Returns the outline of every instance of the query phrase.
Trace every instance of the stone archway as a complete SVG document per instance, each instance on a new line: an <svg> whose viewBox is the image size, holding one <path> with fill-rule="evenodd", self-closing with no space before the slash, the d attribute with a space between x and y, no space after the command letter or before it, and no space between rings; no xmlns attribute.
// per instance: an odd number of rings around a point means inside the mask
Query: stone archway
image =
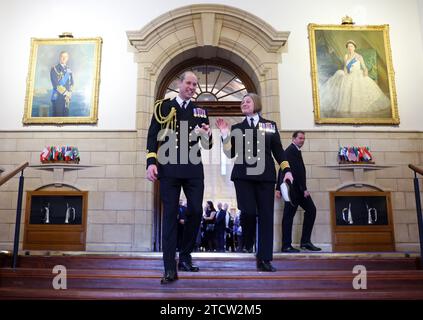
<svg viewBox="0 0 423 320"><path fill-rule="evenodd" d="M258 17L240 9L223 5L211 4L201 4L182 7L168 12L158 17L139 31L128 31L127 35L130 43L135 49L135 61L138 65L136 120L137 132L137 156L136 173L137 183L136 220L133 249L149 247L153 248L152 224L154 213L153 203L154 197L153 185L145 179L145 149L147 132L159 83L164 71L180 62L184 61L190 54L213 55L231 61L246 71L250 78L255 80L258 91L262 98L264 113L265 117L273 120L280 124L278 65L281 61L281 55L280 51L287 41L290 32L280 32Z"/></svg>

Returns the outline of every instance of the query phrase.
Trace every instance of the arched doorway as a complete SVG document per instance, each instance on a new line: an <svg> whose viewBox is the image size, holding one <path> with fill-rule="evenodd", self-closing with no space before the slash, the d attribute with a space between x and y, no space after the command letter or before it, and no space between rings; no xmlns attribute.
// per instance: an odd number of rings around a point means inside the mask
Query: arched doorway
<svg viewBox="0 0 423 320"><path fill-rule="evenodd" d="M129 42L134 48L134 59L138 66L137 89L137 112L136 116L137 136L137 168L136 172L137 186L137 200L135 206L136 221L133 242L133 249L149 247L153 250L157 250L157 245L153 227L153 222L158 213L155 209L154 202L154 186L145 177L146 136L152 113L154 102L158 95L160 86L170 70L192 58L212 59L216 58L229 61L243 70L253 82L263 101L264 116L280 124L280 106L279 95L278 66L281 61L281 50L288 40L289 32L278 31L260 18L243 10L225 5L211 4L200 4L174 9L158 17L140 30L127 32Z"/></svg>
<svg viewBox="0 0 423 320"><path fill-rule="evenodd" d="M193 98L196 104L201 107L207 109L209 116L237 116L241 115L239 105L242 98L247 92L252 92L257 93L256 87L245 71L232 62L219 58L211 58L207 59L201 58L193 58L175 66L163 80L158 89L157 99L169 98L173 98L178 94L177 82L181 74L186 71L193 71L197 76L199 81L197 91Z"/></svg>

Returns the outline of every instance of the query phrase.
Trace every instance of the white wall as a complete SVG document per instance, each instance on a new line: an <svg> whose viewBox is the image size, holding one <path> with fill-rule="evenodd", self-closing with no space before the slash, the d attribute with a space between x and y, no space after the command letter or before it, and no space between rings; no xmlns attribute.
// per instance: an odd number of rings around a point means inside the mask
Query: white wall
<svg viewBox="0 0 423 320"><path fill-rule="evenodd" d="M129 48L125 31L140 29L162 13L188 4L214 2L241 8L260 17L281 31L291 31L287 52L283 53L280 69L280 89L282 129L351 129L351 126L315 126L313 116L307 24L311 22L324 24L331 23L338 24L343 16L347 14L353 17L357 24L390 24L391 30L390 34L401 124L391 130L421 130L423 117L420 106L423 100L421 85L423 81L423 46L419 16L418 0L373 0L367 1L323 0L319 1L305 0L280 1L262 0L259 5L253 0L199 1L169 0L144 1L132 0L113 1L75 0L70 3L47 0L10 0L0 2L0 36L2 43L0 54L0 130L33 130L41 127L23 127L22 123L31 37L52 38L65 31L72 32L75 37L88 37L101 36L104 40L102 57L99 105L99 122L97 126L68 126L67 129L119 130L135 129L136 81L136 65L133 61L133 54ZM391 127L382 126L374 130L385 130ZM44 126L43 129L57 129L53 126ZM356 130L370 130L368 126Z"/></svg>
<svg viewBox="0 0 423 320"><path fill-rule="evenodd" d="M420 21L420 26L421 34L422 42L423 40L423 0L417 0L418 5L418 9Z"/></svg>

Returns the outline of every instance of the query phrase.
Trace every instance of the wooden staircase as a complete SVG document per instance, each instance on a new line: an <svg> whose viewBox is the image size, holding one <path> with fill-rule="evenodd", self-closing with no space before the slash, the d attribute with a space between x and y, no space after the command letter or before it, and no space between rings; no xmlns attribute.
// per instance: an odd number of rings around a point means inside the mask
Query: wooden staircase
<svg viewBox="0 0 423 320"><path fill-rule="evenodd" d="M423 299L423 271L418 258L402 256L367 255L369 256L294 255L275 254L273 264L279 271L272 273L256 272L254 258L247 254L229 254L225 256L216 256L196 254L194 259L201 271L197 273L178 272L179 280L169 285L159 285L162 274L162 261L160 255L128 256L94 255L63 256L19 256L18 268L10 269L11 257L0 253L0 299L193 299L384 299ZM67 290L54 290L52 284L53 279L56 275L51 272L55 265L64 265L67 270ZM354 290L352 283L355 276L352 271L355 265L364 265L367 270L367 290Z"/></svg>

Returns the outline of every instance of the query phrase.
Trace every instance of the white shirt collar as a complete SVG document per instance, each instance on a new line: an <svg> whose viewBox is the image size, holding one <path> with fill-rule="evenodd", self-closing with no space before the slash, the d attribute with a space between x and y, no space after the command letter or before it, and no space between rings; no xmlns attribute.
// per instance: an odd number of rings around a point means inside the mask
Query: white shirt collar
<svg viewBox="0 0 423 320"><path fill-rule="evenodd" d="M179 106L183 107L182 106L182 104L184 101L179 95L176 96L176 101L178 102ZM185 109L187 107L190 101L189 99L188 100L184 100L186 101Z"/></svg>
<svg viewBox="0 0 423 320"><path fill-rule="evenodd" d="M257 126L257 124L259 121L259 115L260 114L256 113L252 116L246 116L246 118L249 125L251 123L250 118L253 118L254 120L254 126Z"/></svg>
<svg viewBox="0 0 423 320"><path fill-rule="evenodd" d="M300 152L300 147L298 147L293 141L292 143Z"/></svg>

